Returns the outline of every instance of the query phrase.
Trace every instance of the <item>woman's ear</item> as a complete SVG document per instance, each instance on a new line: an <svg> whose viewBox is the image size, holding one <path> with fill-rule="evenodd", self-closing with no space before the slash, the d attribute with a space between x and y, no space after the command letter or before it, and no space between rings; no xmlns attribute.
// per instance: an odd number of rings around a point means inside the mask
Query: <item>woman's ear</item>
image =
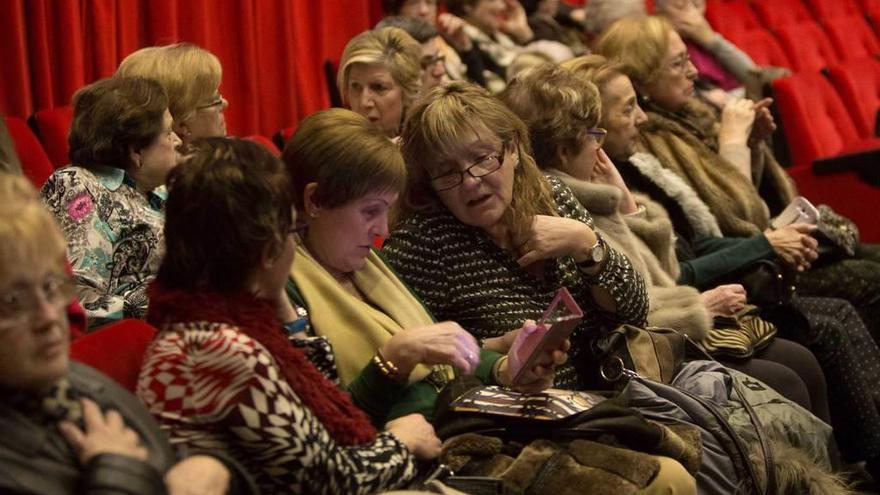
<svg viewBox="0 0 880 495"><path fill-rule="evenodd" d="M560 145L556 147L556 159L557 165L560 170L566 170L572 158L571 154L566 146Z"/></svg>
<svg viewBox="0 0 880 495"><path fill-rule="evenodd" d="M143 156L140 151L136 151L130 148L129 149L129 154L130 162L134 169L139 170L142 166L142 162Z"/></svg>
<svg viewBox="0 0 880 495"><path fill-rule="evenodd" d="M314 200L314 198L318 188L318 183L312 182L306 185L303 192L303 200L305 212L307 217L306 222L311 218L315 218L319 216L320 212L320 208Z"/></svg>

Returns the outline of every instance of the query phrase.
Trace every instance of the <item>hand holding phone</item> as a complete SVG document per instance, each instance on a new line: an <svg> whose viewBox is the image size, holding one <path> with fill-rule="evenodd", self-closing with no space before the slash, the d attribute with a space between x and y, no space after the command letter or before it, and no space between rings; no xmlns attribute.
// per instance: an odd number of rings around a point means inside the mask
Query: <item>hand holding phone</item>
<svg viewBox="0 0 880 495"><path fill-rule="evenodd" d="M820 216L818 209L808 200L802 196L798 196L785 208L781 214L774 218L771 224L773 228L778 229L796 223L804 223L814 225L818 223Z"/></svg>

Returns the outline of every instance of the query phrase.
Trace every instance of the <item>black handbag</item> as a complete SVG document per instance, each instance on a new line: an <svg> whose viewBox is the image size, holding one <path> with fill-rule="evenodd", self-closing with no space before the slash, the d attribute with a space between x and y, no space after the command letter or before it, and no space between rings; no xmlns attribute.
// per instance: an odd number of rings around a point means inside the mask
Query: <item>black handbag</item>
<svg viewBox="0 0 880 495"><path fill-rule="evenodd" d="M796 292L796 273L794 269L773 260L761 259L743 268L716 281L715 285L738 283L746 289L748 303L762 308L788 304Z"/></svg>

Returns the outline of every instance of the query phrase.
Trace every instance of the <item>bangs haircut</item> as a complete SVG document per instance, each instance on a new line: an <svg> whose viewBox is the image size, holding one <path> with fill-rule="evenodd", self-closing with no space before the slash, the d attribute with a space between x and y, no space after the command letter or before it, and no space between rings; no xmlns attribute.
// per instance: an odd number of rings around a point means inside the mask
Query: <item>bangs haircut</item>
<svg viewBox="0 0 880 495"><path fill-rule="evenodd" d="M625 74L629 76L636 87L650 85L659 76L670 45L670 34L675 31L670 22L664 18L657 16L647 16L645 17L630 17L622 19L614 23L599 37L594 46L594 52L603 56L612 61L622 63Z"/></svg>
<svg viewBox="0 0 880 495"><path fill-rule="evenodd" d="M272 256L280 251L294 222L289 177L281 161L260 144L232 138L213 137L194 140L184 163L174 169L169 176L165 228L166 253L158 272L157 279L168 288L215 291L228 293L243 290L253 270L259 266L268 244Z"/></svg>
<svg viewBox="0 0 880 495"><path fill-rule="evenodd" d="M558 155L563 150L575 156L587 143L586 129L597 127L601 117L601 100L597 88L591 83L558 66L548 64L525 71L512 81L500 96L507 106L525 122L528 128L535 160L540 168L563 168Z"/></svg>
<svg viewBox="0 0 880 495"><path fill-rule="evenodd" d="M386 136L384 132L362 115L347 109L334 108L314 113L302 121L296 131L283 150L282 158L292 179L296 209L304 211L303 191L310 182L318 185L312 199L321 208L335 208L361 198L369 193L379 191L402 192L406 183L406 168L398 146Z"/></svg>
<svg viewBox="0 0 880 495"><path fill-rule="evenodd" d="M9 273L11 266L39 266L49 261L50 268L60 273L64 273L67 246L66 241L54 217L44 206L37 192L28 180L21 176L0 171L0 195L3 199L5 207L0 210L0 273Z"/></svg>
<svg viewBox="0 0 880 495"><path fill-rule="evenodd" d="M469 154L467 146L476 138L497 137L508 151L518 156L518 165L514 171L513 197L502 221L517 238L529 228L535 214L556 215L556 208L547 184L532 157L528 131L525 124L509 109L486 90L474 84L460 81L433 89L428 96L417 103L405 124L401 138L403 155L407 166L407 186L401 206L403 215L413 212L443 209L442 203L430 184L430 179L451 162Z"/></svg>

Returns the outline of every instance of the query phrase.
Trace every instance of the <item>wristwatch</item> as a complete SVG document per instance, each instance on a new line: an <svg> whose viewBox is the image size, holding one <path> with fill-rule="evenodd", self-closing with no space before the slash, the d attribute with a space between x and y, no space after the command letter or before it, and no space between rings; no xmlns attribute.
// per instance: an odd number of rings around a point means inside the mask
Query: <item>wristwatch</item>
<svg viewBox="0 0 880 495"><path fill-rule="evenodd" d="M605 259L607 252L607 245L602 236L597 232L595 232L597 239L595 244L589 250L587 259L578 263L581 268L592 268L600 264Z"/></svg>

